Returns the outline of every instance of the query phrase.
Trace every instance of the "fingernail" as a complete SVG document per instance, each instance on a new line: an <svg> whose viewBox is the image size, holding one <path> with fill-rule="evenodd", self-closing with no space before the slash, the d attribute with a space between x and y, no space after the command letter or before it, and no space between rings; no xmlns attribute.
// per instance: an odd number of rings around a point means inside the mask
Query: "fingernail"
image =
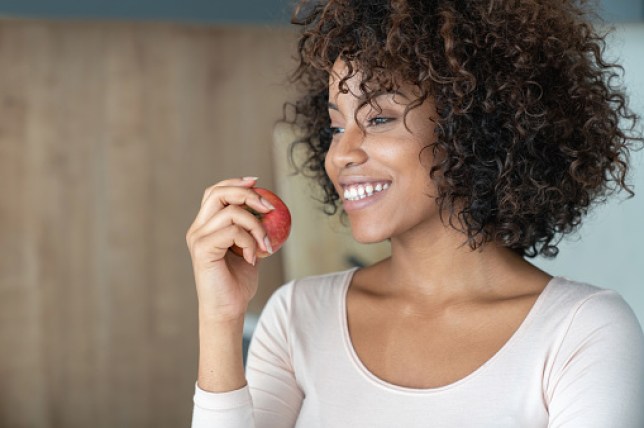
<svg viewBox="0 0 644 428"><path fill-rule="evenodd" d="M269 254L273 254L273 250L271 245L270 240L268 236L267 235L264 239L264 243L267 250Z"/></svg>
<svg viewBox="0 0 644 428"><path fill-rule="evenodd" d="M258 180L258 177L248 176L247 177L243 177L242 180L247 181L254 181Z"/></svg>
<svg viewBox="0 0 644 428"><path fill-rule="evenodd" d="M274 210L275 208L269 201L264 198L260 196L260 202L267 208L271 210Z"/></svg>
<svg viewBox="0 0 644 428"><path fill-rule="evenodd" d="M252 265L255 266L256 264L257 257L258 256L254 255L252 261Z"/></svg>

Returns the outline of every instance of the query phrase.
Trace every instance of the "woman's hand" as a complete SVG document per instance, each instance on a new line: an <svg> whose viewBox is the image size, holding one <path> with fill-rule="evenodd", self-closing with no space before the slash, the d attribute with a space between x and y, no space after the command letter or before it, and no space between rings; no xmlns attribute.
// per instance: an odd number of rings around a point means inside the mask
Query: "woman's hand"
<svg viewBox="0 0 644 428"><path fill-rule="evenodd" d="M243 319L249 302L256 293L258 284L257 255L258 250L269 251L265 243L266 233L259 220L243 207L245 205L260 213L265 213L271 211L270 205L250 188L256 184L256 178L237 178L222 181L206 189L199 213L187 233L186 238L191 255L199 303L200 318L215 322L228 323ZM243 257L238 256L228 249L234 245L242 249Z"/></svg>

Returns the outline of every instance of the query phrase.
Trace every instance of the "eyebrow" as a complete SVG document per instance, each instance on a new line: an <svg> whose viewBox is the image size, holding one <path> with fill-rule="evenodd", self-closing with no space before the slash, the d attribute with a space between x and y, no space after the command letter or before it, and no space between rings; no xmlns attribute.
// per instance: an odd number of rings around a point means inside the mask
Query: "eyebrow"
<svg viewBox="0 0 644 428"><path fill-rule="evenodd" d="M401 92L396 90L391 90L393 91L385 91L374 94L376 95L371 99L375 99L386 95L398 95L408 100L409 102L409 97L405 95L405 94ZM328 102L328 109L333 110L339 111L339 110L338 106L334 103L330 102ZM366 98L363 94L360 98L360 101L363 102Z"/></svg>

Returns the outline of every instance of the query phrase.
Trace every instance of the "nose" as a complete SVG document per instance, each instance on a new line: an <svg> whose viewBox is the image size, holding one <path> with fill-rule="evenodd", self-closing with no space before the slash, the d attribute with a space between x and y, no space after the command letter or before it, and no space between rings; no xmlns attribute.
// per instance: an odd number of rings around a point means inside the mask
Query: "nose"
<svg viewBox="0 0 644 428"><path fill-rule="evenodd" d="M364 131L357 126L352 126L351 128L347 127L342 134L337 134L327 154L327 161L331 161L336 168L344 168L362 164L369 158L365 150L364 145L365 135Z"/></svg>

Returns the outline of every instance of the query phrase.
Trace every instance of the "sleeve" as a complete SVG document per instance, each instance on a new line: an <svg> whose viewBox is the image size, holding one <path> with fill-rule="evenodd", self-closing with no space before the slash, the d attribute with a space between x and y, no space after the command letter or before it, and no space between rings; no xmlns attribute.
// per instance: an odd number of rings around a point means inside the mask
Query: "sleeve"
<svg viewBox="0 0 644 428"><path fill-rule="evenodd" d="M303 398L303 393L296 383L291 358L291 351L289 339L290 309L293 286L293 281L279 288L270 298L261 314L250 344L246 367L247 385L239 390L222 393L212 393L201 390L197 385L195 391L192 424L192 428L291 428L295 426Z"/></svg>
<svg viewBox="0 0 644 428"><path fill-rule="evenodd" d="M248 385L238 390L220 393L215 393L204 391L196 383L195 390L192 423L192 428L208 428L212 427L231 428L253 428L252 402Z"/></svg>
<svg viewBox="0 0 644 428"><path fill-rule="evenodd" d="M545 393L549 402L549 428L599 427L644 428L644 339L640 325L629 305L615 292L606 290L590 296L578 306L566 331L555 359L552 378Z"/></svg>

